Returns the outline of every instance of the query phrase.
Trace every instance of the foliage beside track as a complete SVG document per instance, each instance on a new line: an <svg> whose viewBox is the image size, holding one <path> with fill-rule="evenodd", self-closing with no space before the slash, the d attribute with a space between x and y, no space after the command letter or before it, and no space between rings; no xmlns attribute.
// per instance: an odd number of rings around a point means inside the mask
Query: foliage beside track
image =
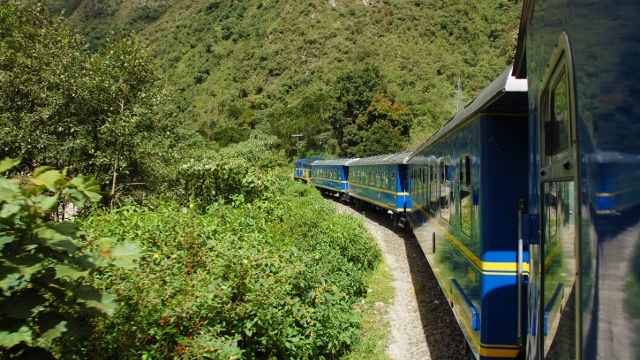
<svg viewBox="0 0 640 360"><path fill-rule="evenodd" d="M94 236L108 235L119 240L137 240L145 251L138 272L111 271L101 278L99 286L118 295L120 306L112 318L94 320L95 332L91 338L66 340L59 351L62 358L111 357L139 358L145 356L156 358L190 357L241 358L339 358L359 340L360 319L353 310L353 305L366 294L364 279L380 259L380 252L360 221L350 216L340 215L309 186L297 183L273 171L263 193L269 201L232 196L233 202L215 201L203 209L201 203L182 206L175 203L156 201L145 207L127 206L108 213L96 214L81 223ZM267 174L260 172L249 176L258 178Z"/></svg>
<svg viewBox="0 0 640 360"><path fill-rule="evenodd" d="M32 175L10 179L0 177L0 357L48 358L46 351L54 340L64 333L77 333L82 331L81 317L113 313L116 305L113 296L92 286L96 275L102 269L111 265L119 266L121 270L134 267L139 255L139 248L135 242L115 242L109 238L91 238L74 223L67 221L53 221L59 201L70 202L80 207L87 202L96 201L100 198L98 187L89 177L81 176L67 181L65 173L46 167L38 167ZM19 160L7 158L0 163L0 175L19 165Z"/></svg>

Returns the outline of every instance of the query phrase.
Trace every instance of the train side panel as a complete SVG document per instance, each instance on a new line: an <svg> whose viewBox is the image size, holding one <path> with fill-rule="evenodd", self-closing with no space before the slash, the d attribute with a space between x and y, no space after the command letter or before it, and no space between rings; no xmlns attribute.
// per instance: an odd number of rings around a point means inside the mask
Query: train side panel
<svg viewBox="0 0 640 360"><path fill-rule="evenodd" d="M640 3L636 1L551 1L525 0L517 56L519 60L518 75L529 77L530 129L529 153L532 159L529 178L530 194L528 216L541 237L531 236L533 269L539 269L532 277L528 357L535 360L562 354L571 358L592 359L636 359L640 348L640 260L640 120L640 73L638 63L640 45ZM573 282L562 279L572 271L578 275ZM556 299L564 297L564 305Z"/></svg>
<svg viewBox="0 0 640 360"><path fill-rule="evenodd" d="M332 194L345 194L348 189L348 184L349 170L346 164L353 159L338 159L334 160L322 160L316 161L312 164L311 179L311 183L322 191Z"/></svg>
<svg viewBox="0 0 640 360"><path fill-rule="evenodd" d="M523 350L518 344L517 331L518 320L516 264L518 204L520 199L527 197L526 119L522 116L481 116L415 156L408 169L409 179L415 183L411 188L413 208L409 217L417 237L452 308L474 355L479 359L514 358ZM432 171L436 171L436 186L430 185ZM433 209L434 191L437 207ZM525 323L520 321L523 332Z"/></svg>

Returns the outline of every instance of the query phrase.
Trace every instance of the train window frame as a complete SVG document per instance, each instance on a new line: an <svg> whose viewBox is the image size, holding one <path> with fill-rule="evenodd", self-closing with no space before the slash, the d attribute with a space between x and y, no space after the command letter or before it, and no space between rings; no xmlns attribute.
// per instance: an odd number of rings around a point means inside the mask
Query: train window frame
<svg viewBox="0 0 640 360"><path fill-rule="evenodd" d="M438 167L440 180L438 184L438 198L440 217L447 222L450 223L451 219L451 187L450 170L451 162L449 158L442 158L439 162Z"/></svg>
<svg viewBox="0 0 640 360"><path fill-rule="evenodd" d="M389 188L389 184L388 171L383 171L383 178L384 186L387 190Z"/></svg>
<svg viewBox="0 0 640 360"><path fill-rule="evenodd" d="M469 154L466 154L460 157L459 168L460 166L459 172L458 197L459 201L457 201L461 233L469 238L472 238L473 226L472 187L471 185L472 181L471 158ZM468 204L467 212L465 210Z"/></svg>
<svg viewBox="0 0 640 360"><path fill-rule="evenodd" d="M579 165L573 161L573 155L576 151L577 141L576 129L574 128L576 112L575 87L572 60L569 50L568 36L564 32L560 37L555 51L550 60L544 77L544 81L539 94L539 141L541 161L541 174L543 178L550 179L571 178L572 168ZM563 119L559 121L558 108L564 108ZM562 101L565 104L559 105ZM564 97L563 101L559 97Z"/></svg>
<svg viewBox="0 0 640 360"><path fill-rule="evenodd" d="M437 194L436 196L437 189L437 177L436 164L432 163L429 166L430 179L429 190L429 206L431 210L435 213L437 210Z"/></svg>
<svg viewBox="0 0 640 360"><path fill-rule="evenodd" d="M391 171L391 180L390 178L391 183L391 187L394 191L395 190L397 186L396 173L395 171Z"/></svg>

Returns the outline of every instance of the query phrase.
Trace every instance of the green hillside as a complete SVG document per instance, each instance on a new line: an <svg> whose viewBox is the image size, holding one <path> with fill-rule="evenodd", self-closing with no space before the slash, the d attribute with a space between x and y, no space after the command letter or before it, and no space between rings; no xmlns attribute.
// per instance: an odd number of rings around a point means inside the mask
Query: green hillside
<svg viewBox="0 0 640 360"><path fill-rule="evenodd" d="M334 100L337 83L342 75L359 71L367 64L380 70L383 84L375 91L384 93L388 100L402 104L409 109L414 122L411 141L404 146L412 149L455 111L454 91L460 79L465 102L469 101L512 60L520 7L519 1L493 0L322 0L293 1L271 0L131 0L58 0L51 3L52 12L64 12L70 23L96 47L101 45L107 37L117 37L124 32L135 32L149 43L172 92L172 99L165 104L164 115L211 138L222 128L246 130L257 127L280 136L284 145L293 146L293 140L285 138L283 133L300 131L300 118L315 117L322 123L327 124L332 106L316 106L314 111L325 111L320 115L301 110L290 116L283 109L299 106L301 100L323 94ZM303 146L311 147L307 142L324 142L324 148L332 152L331 130L317 126L306 129ZM282 124L282 117L289 117L288 124ZM278 126L290 130L272 129L279 122ZM311 137L322 134L321 139Z"/></svg>

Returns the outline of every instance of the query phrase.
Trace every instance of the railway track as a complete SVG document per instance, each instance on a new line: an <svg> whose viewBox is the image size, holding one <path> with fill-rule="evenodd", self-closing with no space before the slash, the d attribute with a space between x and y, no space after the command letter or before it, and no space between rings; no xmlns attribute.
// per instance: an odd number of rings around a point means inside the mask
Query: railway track
<svg viewBox="0 0 640 360"><path fill-rule="evenodd" d="M382 250L385 261L391 271L395 296L393 303L386 308L391 328L387 352L388 357L395 360L416 359L451 360L468 359L469 355L465 353L465 342L464 337L416 239L412 234L394 226L386 213L374 211L359 212L354 208L332 199L339 211L362 217L368 230L374 237Z"/></svg>

